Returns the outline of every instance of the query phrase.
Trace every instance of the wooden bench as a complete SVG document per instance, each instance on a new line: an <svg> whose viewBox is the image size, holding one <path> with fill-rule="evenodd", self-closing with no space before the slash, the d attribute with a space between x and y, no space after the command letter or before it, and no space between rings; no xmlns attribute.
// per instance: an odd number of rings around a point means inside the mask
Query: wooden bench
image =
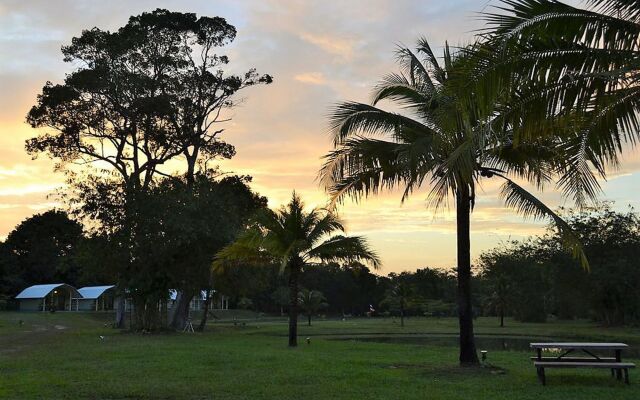
<svg viewBox="0 0 640 400"><path fill-rule="evenodd" d="M613 377L614 375L614 371L622 371L624 375L624 380L626 384L629 384L629 378L628 369L635 368L635 364L626 362L610 361L571 361L564 359L568 361L534 361L534 365L537 370L538 376L542 384L546 385L545 368L599 368L610 369ZM548 359L552 357L544 357Z"/></svg>
<svg viewBox="0 0 640 400"><path fill-rule="evenodd" d="M623 374L625 383L629 383L628 369L636 367L633 363L628 363L622 362L622 351L628 348L628 345L623 343L563 342L547 342L543 343L531 343L530 347L536 350L537 356L531 358L537 371L538 377L543 385L546 385L545 368L590 368L611 369L611 376L616 376L618 380L622 380ZM613 352L614 357L606 357L596 353ZM543 351L551 351L557 354L543 356ZM577 352L583 353L589 357L574 355Z"/></svg>

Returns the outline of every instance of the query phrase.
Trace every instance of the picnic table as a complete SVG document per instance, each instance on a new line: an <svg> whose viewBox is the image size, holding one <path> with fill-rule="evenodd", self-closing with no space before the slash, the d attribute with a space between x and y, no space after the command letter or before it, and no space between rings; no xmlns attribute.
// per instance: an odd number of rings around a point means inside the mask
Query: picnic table
<svg viewBox="0 0 640 400"><path fill-rule="evenodd" d="M530 343L530 347L536 350L537 356L532 358L537 371L538 377L542 384L546 385L545 368L605 368L611 370L611 375L616 376L618 380L622 380L623 374L625 383L629 383L628 369L636 367L633 363L622 362L622 351L630 347L626 344L620 343L547 342L543 343ZM560 354L549 356L543 356L543 350L554 350ZM611 352L611 356L603 356L595 353ZM576 356L576 353L582 353L587 355Z"/></svg>

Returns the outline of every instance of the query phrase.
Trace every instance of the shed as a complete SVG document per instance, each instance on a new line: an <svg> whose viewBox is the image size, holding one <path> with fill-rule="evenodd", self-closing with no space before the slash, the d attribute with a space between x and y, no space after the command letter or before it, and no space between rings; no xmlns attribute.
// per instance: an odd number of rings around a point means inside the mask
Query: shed
<svg viewBox="0 0 640 400"><path fill-rule="evenodd" d="M61 283L45 284L31 286L25 289L15 297L19 302L19 309L22 311L35 311L58 310L71 310L72 299L81 296L77 289L67 284Z"/></svg>
<svg viewBox="0 0 640 400"><path fill-rule="evenodd" d="M76 312L77 311L84 311L113 310L114 306L114 285L107 285L103 286L89 286L78 289L80 296L73 299Z"/></svg>

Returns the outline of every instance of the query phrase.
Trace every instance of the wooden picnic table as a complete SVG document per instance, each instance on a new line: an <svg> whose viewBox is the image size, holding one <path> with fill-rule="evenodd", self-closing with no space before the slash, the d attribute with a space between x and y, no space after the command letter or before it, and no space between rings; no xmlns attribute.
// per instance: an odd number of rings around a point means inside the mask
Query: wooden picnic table
<svg viewBox="0 0 640 400"><path fill-rule="evenodd" d="M629 345L622 343L572 342L547 342L543 343L530 343L530 347L536 350L537 356L532 358L540 379L543 385L547 382L544 373L545 368L604 368L611 369L612 376L616 375L617 379L621 380L624 372L625 383L629 383L628 373L628 369L636 367L631 363L626 363L622 362L622 350L627 349ZM547 356L543 357L543 350L561 350L560 355ZM595 354L597 352L606 352L613 351L613 357L609 357ZM585 353L588 357L582 356L575 357L575 352L580 352Z"/></svg>

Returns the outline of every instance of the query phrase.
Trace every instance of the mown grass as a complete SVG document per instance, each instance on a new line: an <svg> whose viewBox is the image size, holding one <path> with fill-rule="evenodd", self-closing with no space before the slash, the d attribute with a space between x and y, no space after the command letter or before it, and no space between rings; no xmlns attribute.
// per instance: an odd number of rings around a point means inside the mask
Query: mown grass
<svg viewBox="0 0 640 400"><path fill-rule="evenodd" d="M301 325L301 337L312 337L310 346L303 340L297 349L286 348L286 323L272 319L256 318L239 322L221 321L210 324L207 333L144 335L121 333L104 326L110 316L97 314L53 314L0 313L0 399L274 399L538 399L640 399L640 382L633 370L631 374L632 384L627 386L609 378L608 371L570 370L549 371L548 387L538 385L527 351L491 351L490 363L498 368L462 368L457 366L457 348L425 345L388 344L328 339L348 335L456 333L454 319L410 319L404 329L390 319L314 321L312 328ZM541 324L518 324L509 320L507 328L497 328L495 319L479 318L476 325L482 334L534 335L560 337L591 337L626 341L639 340L638 329L604 329L584 321Z"/></svg>

